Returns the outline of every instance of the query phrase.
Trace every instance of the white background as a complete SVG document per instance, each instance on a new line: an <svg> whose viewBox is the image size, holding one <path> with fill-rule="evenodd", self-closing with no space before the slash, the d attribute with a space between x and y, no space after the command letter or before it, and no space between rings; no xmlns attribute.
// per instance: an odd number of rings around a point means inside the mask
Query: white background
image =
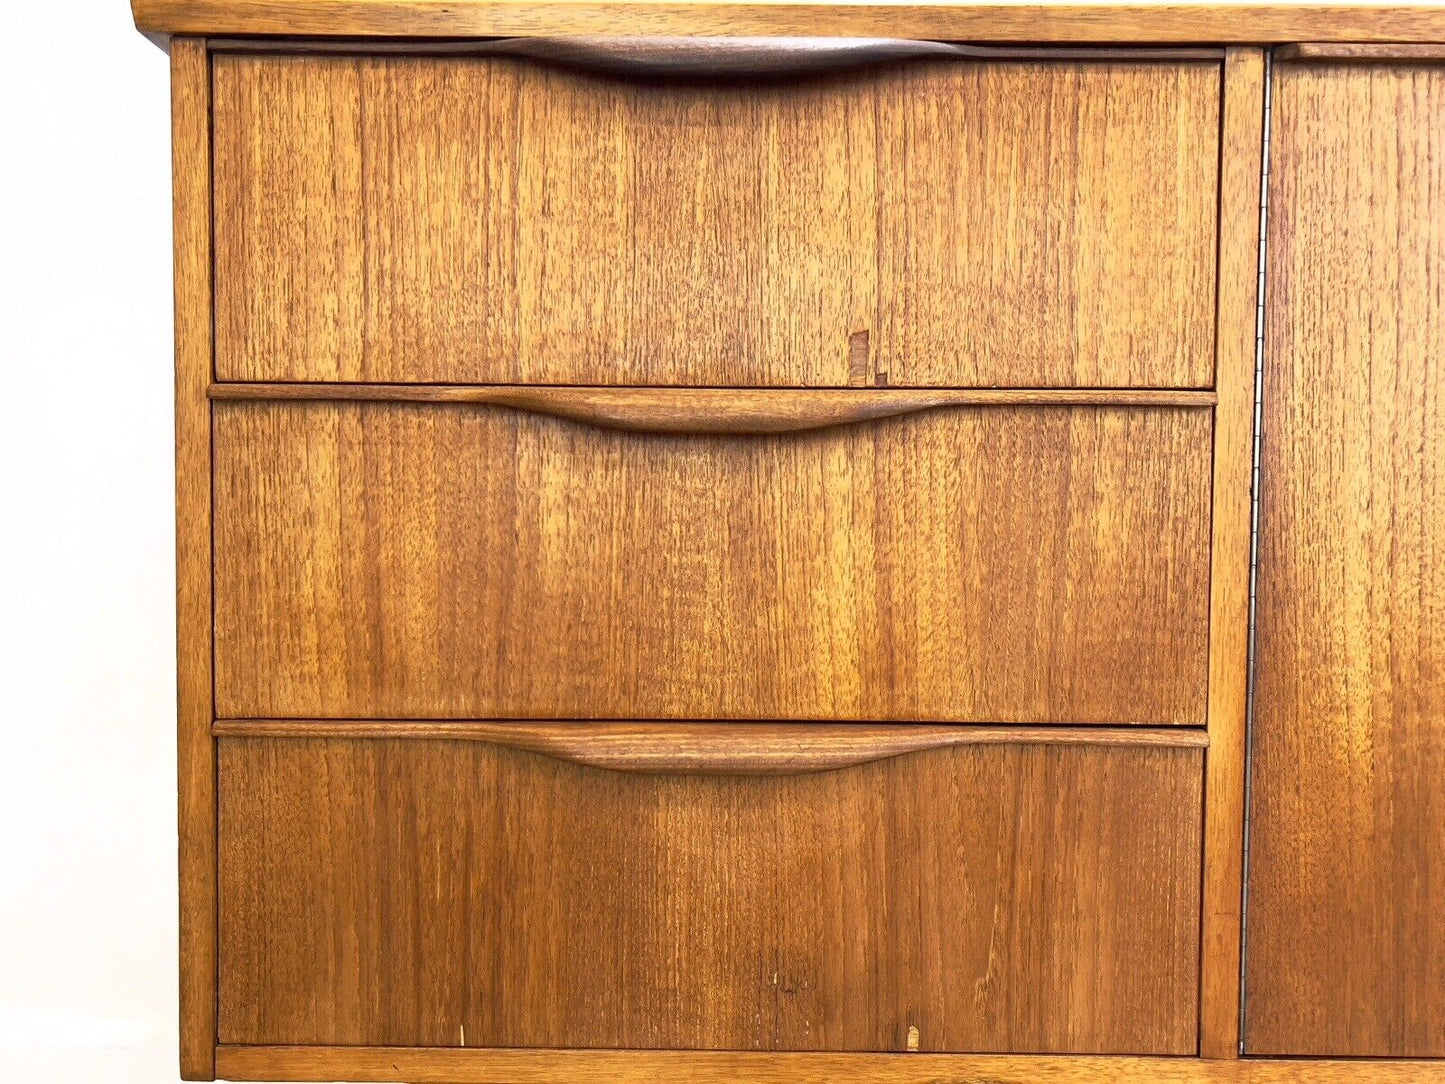
<svg viewBox="0 0 1445 1084"><path fill-rule="evenodd" d="M168 60L133 28L126 0L76 0L64 5L5 2L0 57L0 569L0 1027L0 1075L14 1084L152 1084L178 1080L176 1048L173 492Z"/></svg>

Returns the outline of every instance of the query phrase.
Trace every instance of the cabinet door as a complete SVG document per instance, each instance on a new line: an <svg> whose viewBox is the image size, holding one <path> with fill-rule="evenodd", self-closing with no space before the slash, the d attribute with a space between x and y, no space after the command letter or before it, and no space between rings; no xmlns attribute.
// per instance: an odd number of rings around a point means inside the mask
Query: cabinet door
<svg viewBox="0 0 1445 1084"><path fill-rule="evenodd" d="M1445 68L1290 65L1280 67L1275 96L1267 287L1260 564L1246 1021L1246 1049L1255 1054L1445 1056L1445 362Z"/></svg>

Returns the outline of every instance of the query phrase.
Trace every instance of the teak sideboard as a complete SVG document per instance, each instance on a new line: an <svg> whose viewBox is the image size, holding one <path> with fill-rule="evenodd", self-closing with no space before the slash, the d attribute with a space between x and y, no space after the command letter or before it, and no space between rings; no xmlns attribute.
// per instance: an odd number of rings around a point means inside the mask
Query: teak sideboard
<svg viewBox="0 0 1445 1084"><path fill-rule="evenodd" d="M466 0L134 0L135 21L169 49L173 86L176 285L182 1073L187 1079L481 1081L1445 1081L1445 8L1333 5L1202 6Z"/></svg>

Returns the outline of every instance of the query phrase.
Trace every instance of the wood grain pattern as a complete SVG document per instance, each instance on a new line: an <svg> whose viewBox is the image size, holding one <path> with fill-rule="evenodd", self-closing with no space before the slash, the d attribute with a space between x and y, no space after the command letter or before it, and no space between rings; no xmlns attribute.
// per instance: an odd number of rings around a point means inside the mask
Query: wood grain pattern
<svg viewBox="0 0 1445 1084"><path fill-rule="evenodd" d="M185 1079L210 1079L214 1076L216 952L216 836L215 751L211 734L212 708L211 451L208 385L212 377L212 327L210 143L210 76L205 41L179 37L170 43L174 220L177 647L177 706L178 796L180 1072Z"/></svg>
<svg viewBox="0 0 1445 1084"><path fill-rule="evenodd" d="M1205 846L1200 1051L1206 1057L1236 1057L1239 1049L1245 793L1255 379L1265 65L1261 49L1231 49L1226 61L1220 223L1217 386L1220 400L1215 410L1211 560L1209 719L1210 748L1206 758Z"/></svg>
<svg viewBox="0 0 1445 1084"><path fill-rule="evenodd" d="M1199 749L973 746L939 749L829 773L763 778L635 775L605 772L479 743L221 738L221 1029L222 1042L758 1049L903 1050L910 1025L919 1029L919 1049L1192 1053L1196 1039L1201 757Z"/></svg>
<svg viewBox="0 0 1445 1084"><path fill-rule="evenodd" d="M475 741L526 751L596 768L625 772L720 775L788 775L841 769L931 749L968 745L1041 744L1207 748L1208 736L1201 730L1178 728L1012 727L841 724L697 723L454 722L387 720L218 720L211 729L217 736L315 738L394 738Z"/></svg>
<svg viewBox="0 0 1445 1084"><path fill-rule="evenodd" d="M1247 1050L1258 1053L1390 1056L1445 1055L1445 696L1445 296L1445 127L1445 71L1434 68L1289 65L1276 74L1269 262L1248 978Z"/></svg>
<svg viewBox="0 0 1445 1084"><path fill-rule="evenodd" d="M887 2L824 3L789 0L451 0L131 0L136 23L142 30L215 35L274 35L467 37L580 33L625 34L721 34L887 36L948 40L1005 42L1220 43L1261 44L1297 41L1445 41L1445 11L1435 4L1343 3L1030 3L944 0L896 4Z"/></svg>
<svg viewBox="0 0 1445 1084"><path fill-rule="evenodd" d="M1377 63L1436 63L1445 61L1445 44L1399 43L1384 44L1307 42L1285 45L1276 51L1274 60L1282 62L1317 62L1370 64Z"/></svg>
<svg viewBox="0 0 1445 1084"><path fill-rule="evenodd" d="M216 711L223 717L935 720L953 722L1203 725L1205 715L1210 411L1178 408L958 408L812 433L744 438L637 436L494 408L436 404L216 403Z"/></svg>
<svg viewBox="0 0 1445 1084"><path fill-rule="evenodd" d="M217 369L223 380L847 386L851 335L871 329L872 384L1205 387L1212 385L1215 214L1220 69L1218 63L979 62L930 61L797 83L728 86L620 81L497 58L250 56L215 57L217 230Z"/></svg>
<svg viewBox="0 0 1445 1084"><path fill-rule="evenodd" d="M1141 65L955 64L934 61L904 65L879 80L877 365L894 385L975 384L1208 387L1213 384L1215 269L1220 83L1218 64Z"/></svg>
<svg viewBox="0 0 1445 1084"><path fill-rule="evenodd" d="M804 389L632 388L501 385L273 384L213 383L210 398L224 400L401 402L443 402L493 405L632 432L748 435L805 431L898 416L953 406L1057 405L1211 406L1218 400L1215 392L1126 389Z"/></svg>
<svg viewBox="0 0 1445 1084"><path fill-rule="evenodd" d="M1445 1081L1445 1061L1386 1061L1262 1060L1209 1061L1187 1058L1009 1055L926 1055L671 1051L532 1050L342 1047L221 1046L217 1066L226 1079L300 1081L337 1080L386 1082L402 1077L417 1084L733 1084L741 1079L758 1084L912 1084L1281 1084L1440 1084Z"/></svg>
<svg viewBox="0 0 1445 1084"><path fill-rule="evenodd" d="M218 278L227 285L218 305L218 373L224 379L656 384L826 384L846 368L847 334L865 324L873 296L872 103L848 80L783 85L744 93L603 79L516 60L227 56L216 57Z"/></svg>

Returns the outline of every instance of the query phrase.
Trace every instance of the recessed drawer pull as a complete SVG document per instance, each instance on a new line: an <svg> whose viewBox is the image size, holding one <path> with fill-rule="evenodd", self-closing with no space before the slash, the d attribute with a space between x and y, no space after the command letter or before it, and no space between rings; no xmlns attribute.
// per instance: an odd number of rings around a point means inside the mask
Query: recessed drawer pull
<svg viewBox="0 0 1445 1084"><path fill-rule="evenodd" d="M473 403L553 416L599 427L645 433L754 435L806 431L904 415L942 407L1027 405L1212 406L1217 396L1211 391L1108 389L761 389L522 386L515 385L471 386L343 384L253 384L221 383L210 386L213 400L298 400Z"/></svg>
<svg viewBox="0 0 1445 1084"><path fill-rule="evenodd" d="M1162 48L980 45L931 40L857 37L556 35L552 36L394 42L306 41L303 46L260 44L254 39L212 39L212 52L249 54L285 52L288 47L307 53L379 54L398 53L415 56L499 56L532 59L578 70L634 78L712 79L787 78L917 59L997 61L1037 59L1086 61L1221 60L1224 52L1218 48Z"/></svg>
<svg viewBox="0 0 1445 1084"><path fill-rule="evenodd" d="M571 722L489 722L218 719L212 730L217 737L282 738L346 738L472 741L507 747L604 770L649 774L736 776L793 775L837 770L927 750L957 746L1000 745L1138 746L1200 748L1208 745L1203 730L1185 728L890 725L875 724Z"/></svg>
<svg viewBox="0 0 1445 1084"><path fill-rule="evenodd" d="M561 36L501 39L486 44L485 53L532 58L582 69L619 75L688 78L800 75L923 57L950 57L965 52L965 48L935 41L898 39L825 37L683 37Z"/></svg>

